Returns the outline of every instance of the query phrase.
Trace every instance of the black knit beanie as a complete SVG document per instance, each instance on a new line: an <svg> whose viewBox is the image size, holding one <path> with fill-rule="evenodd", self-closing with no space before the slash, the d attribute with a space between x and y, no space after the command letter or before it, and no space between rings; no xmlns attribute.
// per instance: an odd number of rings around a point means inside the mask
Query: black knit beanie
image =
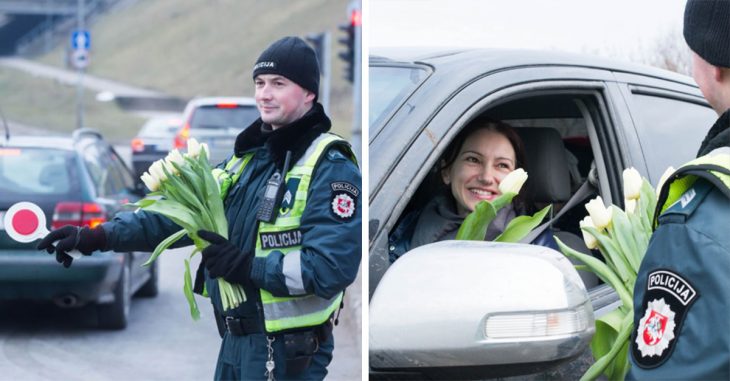
<svg viewBox="0 0 730 381"><path fill-rule="evenodd" d="M318 95L320 74L318 61L314 50L301 39L297 37L285 37L270 45L258 58L253 70L253 78L261 74L278 74L296 83L303 88Z"/></svg>
<svg viewBox="0 0 730 381"><path fill-rule="evenodd" d="M722 67L730 67L730 0L687 0L684 16L684 38L691 49L711 65Z"/></svg>

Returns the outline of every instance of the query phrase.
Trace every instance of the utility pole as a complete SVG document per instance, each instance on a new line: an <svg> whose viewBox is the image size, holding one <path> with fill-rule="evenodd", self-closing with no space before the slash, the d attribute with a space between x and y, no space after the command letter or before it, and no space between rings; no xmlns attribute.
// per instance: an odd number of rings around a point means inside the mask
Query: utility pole
<svg viewBox="0 0 730 381"><path fill-rule="evenodd" d="M76 128L79 129L84 127L84 92L83 83L85 68L80 65L77 65L77 88L76 111ZM84 20L85 16L84 12L85 12L84 6L85 0L77 0L77 31L81 32L85 30Z"/></svg>

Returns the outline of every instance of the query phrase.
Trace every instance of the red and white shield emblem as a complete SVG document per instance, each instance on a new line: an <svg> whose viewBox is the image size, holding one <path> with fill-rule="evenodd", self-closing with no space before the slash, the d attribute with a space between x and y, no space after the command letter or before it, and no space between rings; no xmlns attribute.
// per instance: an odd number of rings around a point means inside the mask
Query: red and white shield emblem
<svg viewBox="0 0 730 381"><path fill-rule="evenodd" d="M355 208L355 204L353 199L349 195L345 194L336 194L331 204L333 212L342 219L349 218L354 214Z"/></svg>
<svg viewBox="0 0 730 381"><path fill-rule="evenodd" d="M638 330L635 341L642 356L660 356L675 337L674 331L675 327L675 314L667 303L666 303L663 298L649 302L644 315L639 322Z"/></svg>

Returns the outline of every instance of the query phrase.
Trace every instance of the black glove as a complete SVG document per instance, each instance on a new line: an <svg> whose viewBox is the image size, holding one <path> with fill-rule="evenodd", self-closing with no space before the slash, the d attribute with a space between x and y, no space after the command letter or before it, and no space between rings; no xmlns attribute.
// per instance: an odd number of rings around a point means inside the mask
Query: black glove
<svg viewBox="0 0 730 381"><path fill-rule="evenodd" d="M50 255L55 252L57 261L67 268L70 267L73 258L67 254L70 251L76 249L84 255L91 255L93 251L100 250L106 246L106 235L102 227L98 226L93 229L86 227L80 227L67 225L52 231L45 237L41 240L37 246L37 250L46 250ZM54 247L53 243L56 241L58 241Z"/></svg>
<svg viewBox="0 0 730 381"><path fill-rule="evenodd" d="M253 258L251 254L241 252L238 248L225 238L218 234L213 232L202 230L198 230L198 236L211 244L202 251L204 265L208 270L210 277L215 278L223 277L227 282L247 285L251 285L250 280L251 267Z"/></svg>

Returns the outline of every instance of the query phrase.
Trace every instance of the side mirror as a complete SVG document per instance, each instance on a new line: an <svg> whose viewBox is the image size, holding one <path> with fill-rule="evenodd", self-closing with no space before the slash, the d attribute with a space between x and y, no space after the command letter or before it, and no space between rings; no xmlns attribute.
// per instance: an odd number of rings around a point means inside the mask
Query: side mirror
<svg viewBox="0 0 730 381"><path fill-rule="evenodd" d="M534 245L468 241L443 241L417 248L403 256L390 267L377 287L370 304L369 339L371 373L410 372L456 378L494 376L506 371L514 374L544 370L579 355L587 346L594 332L594 316L588 294L578 274L568 259L552 249Z"/></svg>

